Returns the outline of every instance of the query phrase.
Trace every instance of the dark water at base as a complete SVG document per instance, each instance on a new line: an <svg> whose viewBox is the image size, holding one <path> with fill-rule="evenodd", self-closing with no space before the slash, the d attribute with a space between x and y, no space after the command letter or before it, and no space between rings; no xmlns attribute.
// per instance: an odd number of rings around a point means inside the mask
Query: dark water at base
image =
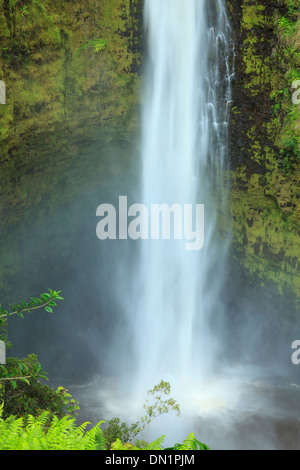
<svg viewBox="0 0 300 470"><path fill-rule="evenodd" d="M151 442L165 434L164 447L170 446L183 441L192 431L198 440L205 443L213 450L300 450L300 386L282 378L263 378L258 371L250 370L249 379L243 369L236 369L217 377L213 377L205 383L201 389L176 394L176 390L170 395L179 402L181 409L181 417L170 414L156 418L146 430L137 437ZM95 376L90 383L75 384L70 383L67 388L80 403L78 423L89 421L92 426L103 420L107 423L111 417L119 417L127 423L132 423L145 414L142 401L136 401L132 394L120 393L118 380ZM238 378L237 373L241 373L243 378Z"/></svg>

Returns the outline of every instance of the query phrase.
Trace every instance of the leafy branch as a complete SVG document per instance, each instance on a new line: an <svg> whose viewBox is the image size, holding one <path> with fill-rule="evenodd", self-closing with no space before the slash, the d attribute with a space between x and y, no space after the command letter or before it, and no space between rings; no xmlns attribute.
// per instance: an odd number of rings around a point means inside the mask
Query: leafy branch
<svg viewBox="0 0 300 470"><path fill-rule="evenodd" d="M134 438L150 424L154 419L163 414L175 411L178 416L180 416L180 405L172 398L163 399L163 395L169 395L171 390L171 386L169 382L162 381L152 389L147 392L147 394L152 396L152 405L148 399L144 405L146 413L140 420L128 426L125 422L121 422L119 418L113 418L109 421L108 426L103 432L107 443L108 448L113 448L121 442L129 448L132 448L133 444L131 444ZM143 447L147 446L147 443L143 441L136 442L136 446Z"/></svg>
<svg viewBox="0 0 300 470"><path fill-rule="evenodd" d="M1 382L9 382L14 390L17 386L17 381L21 381L25 384L30 385L29 379L43 379L48 380L46 372L44 372L41 365L37 360L36 356L33 354L23 361L19 361L18 359L10 359L7 366L1 365L0 368L0 389L1 387Z"/></svg>
<svg viewBox="0 0 300 470"><path fill-rule="evenodd" d="M22 303L10 304L12 311L10 312L3 308L0 304L0 324L2 319L9 317L16 314L22 318L24 318L24 313L27 312L29 313L34 310L38 309L43 308L49 313L53 313L53 308L51 307L57 306L56 300L65 300L60 295L61 291L56 292L48 288L49 293L45 293L41 294L40 298L32 297L29 302L20 301Z"/></svg>
<svg viewBox="0 0 300 470"><path fill-rule="evenodd" d="M22 301L14 304L10 304L11 311L4 309L0 304L0 327L7 326L7 318L13 315L17 315L22 318L24 318L24 313L30 313L30 312L41 308L49 313L53 313L53 307L57 306L57 300L64 300L61 296L61 291L55 291L48 288L48 292L41 294L40 297L31 297L30 302L26 302ZM23 361L15 361L9 368L2 365L0 367L0 389L1 387L1 382L10 383L14 389L17 387L17 381L21 381L29 385L30 384L29 380L35 378L48 379L40 364L36 360L36 356L32 355L29 358L28 364Z"/></svg>
<svg viewBox="0 0 300 470"><path fill-rule="evenodd" d="M134 432L130 440L132 441L136 436L136 435L142 431L150 424L152 420L162 415L170 412L175 411L178 417L180 416L180 407L174 398L170 398L163 400L161 395L169 395L171 390L171 386L169 382L162 381L152 389L147 392L148 395L152 395L154 402L149 405L149 401L148 399L144 405L144 409L146 410L146 415L139 421L133 425L131 429Z"/></svg>

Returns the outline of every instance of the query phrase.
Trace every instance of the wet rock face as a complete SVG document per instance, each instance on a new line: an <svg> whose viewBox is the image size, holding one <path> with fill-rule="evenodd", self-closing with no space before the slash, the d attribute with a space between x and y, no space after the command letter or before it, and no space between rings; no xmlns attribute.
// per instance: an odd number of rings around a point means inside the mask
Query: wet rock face
<svg viewBox="0 0 300 470"><path fill-rule="evenodd" d="M53 0L46 2L11 2L7 0L0 5L0 80L5 81L7 88L7 106L0 109L2 150L0 158L0 162L5 159L4 155L12 144L16 145L22 134L22 139L43 133L48 134L55 131L56 126L66 128L68 132L82 134L79 127L89 134L89 130L101 126L122 130L125 134L132 123L130 113L137 100L136 87L136 78L141 62L141 36L142 20L141 16L142 4L141 0L117 0L97 2L90 0L83 2L57 2Z"/></svg>
<svg viewBox="0 0 300 470"><path fill-rule="evenodd" d="M5 221L1 228L17 223L28 207L35 207L43 200L52 200L57 191L52 190L63 182L62 176L71 167L78 167L78 176L87 171L84 162L79 159L80 147L101 137L105 146L107 142L132 140L138 125L139 84L144 51L143 28L143 0L116 0L59 2L50 0L42 7L33 8L33 3L5 1L0 4L0 80L5 81L7 90L6 105L0 107L0 180L1 212ZM230 142L232 188L231 199L234 225L233 230L233 254L251 275L285 285L294 292L300 292L299 279L299 245L300 196L299 159L296 155L300 129L295 109L288 106L294 90L288 72L292 66L297 71L297 64L288 52L291 48L282 32L278 31L278 19L287 17L290 22L296 21L285 0L233 0L228 2L228 13L231 21L235 44L234 59L235 67ZM291 122L285 119L292 114Z"/></svg>
<svg viewBox="0 0 300 470"><path fill-rule="evenodd" d="M293 55L288 56L288 50L296 41L289 31L289 37L280 24L293 25L297 18L294 7L283 0L277 2L262 0L255 2L248 0L234 0L227 3L234 36L235 46L234 56L235 72L233 83L233 98L230 143L230 149L232 172L232 205L234 224L233 249L234 255L251 275L264 281L272 279L281 291L285 289L299 294L300 290L298 254L300 249L299 234L299 157L297 160L297 131L299 144L299 116L291 103L290 76L290 69L297 67ZM285 117L289 114L294 118L289 120Z"/></svg>
<svg viewBox="0 0 300 470"><path fill-rule="evenodd" d="M62 170L66 159L71 159L86 142L102 139L104 145L113 140L130 140L138 124L135 110L139 100L138 88L142 46L140 41L142 26L142 2L138 0L106 0L99 2L88 0L84 2L59 2L55 0L23 3L6 0L0 6L0 80L6 83L7 95L6 106L0 106L0 154L1 206L7 217L6 224L10 223L8 212L14 220L17 210L35 203L40 196L27 199L32 189L24 187L21 191L16 190L16 183L20 187L25 186L29 175L40 173L39 183L32 177L30 188L40 185L40 195L45 189L42 180L51 165ZM53 169L52 180L61 179L61 173ZM53 150L53 156L49 157L49 147Z"/></svg>
<svg viewBox="0 0 300 470"><path fill-rule="evenodd" d="M0 234L3 241L0 248L1 269L0 286L2 294L9 292L8 298L13 298L14 279L25 263L14 240L18 236L24 243L29 231L36 231L45 215L57 213L83 193L85 187L96 186L114 171L118 174L125 173L132 163L133 155L130 146L135 137L139 125L136 109L139 103L139 89L142 48L142 0L95 0L71 1L44 0L27 2L6 0L0 4L0 80L5 81L7 93L6 105L0 105L0 206L1 219ZM70 244L60 236L60 250L69 249ZM121 153L122 158L118 165L109 159ZM25 290L24 297L30 293Z"/></svg>
<svg viewBox="0 0 300 470"><path fill-rule="evenodd" d="M231 156L231 162L234 168L238 167L242 164L246 165L246 170L248 175L265 172L265 166L262 158L254 159L252 141L255 136L257 151L267 146L275 151L274 142L268 132L258 132L259 129L263 129L272 118L270 95L271 88L270 79L270 59L276 39L274 30L272 26L273 18L273 8L270 2L266 1L261 3L262 11L252 2L244 2L240 0L232 0L231 5L231 13L230 17L233 30L235 47L234 56L235 71L233 83L233 113L230 144ZM251 130L255 127L255 132L250 135Z"/></svg>

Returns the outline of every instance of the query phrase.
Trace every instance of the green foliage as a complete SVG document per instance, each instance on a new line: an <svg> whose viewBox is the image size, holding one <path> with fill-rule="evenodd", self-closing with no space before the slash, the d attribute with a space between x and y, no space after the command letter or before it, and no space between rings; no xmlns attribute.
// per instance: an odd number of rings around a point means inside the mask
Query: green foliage
<svg viewBox="0 0 300 470"><path fill-rule="evenodd" d="M16 358L7 358L7 361L5 365L0 365L0 385L5 383L14 390L17 386L17 381L30 385L29 379L39 379L37 378L48 380L46 374L43 370L41 364L37 361L37 357L33 354L22 361Z"/></svg>
<svg viewBox="0 0 300 470"><path fill-rule="evenodd" d="M117 451L124 450L163 450L162 445L164 441L165 437L164 435L153 442L144 446L142 449L139 447L132 444L128 442L124 443L119 439L116 440L111 446L111 450Z"/></svg>
<svg viewBox="0 0 300 470"><path fill-rule="evenodd" d="M44 308L48 313L53 313L52 307L57 305L55 300L64 300L60 295L60 291L56 292L49 289L49 293L45 293L41 294L40 298L32 297L29 302L21 301L15 304L10 304L10 306L12 311L5 310L0 304L0 322L2 322L4 318L6 318L15 314L19 315L22 318L24 318L24 314L25 312L29 313L34 310L41 308Z"/></svg>
<svg viewBox="0 0 300 470"><path fill-rule="evenodd" d="M3 11L6 22L7 29L9 33L6 39L5 43L0 51L0 55L10 66L19 68L19 67L29 63L34 52L34 49L28 45L32 38L27 33L27 23L32 23L36 26L38 22L41 23L43 18L45 22L48 20L48 16L46 12L46 0L17 0L5 0L3 7Z"/></svg>
<svg viewBox="0 0 300 470"><path fill-rule="evenodd" d="M108 426L104 431L104 435L108 449L117 444L113 444L119 441L125 445L130 442L156 418L161 415L171 412L176 412L177 416L180 416L180 405L172 398L167 398L163 399L163 395L170 396L171 386L169 382L162 381L152 389L147 392L152 397L152 401L147 400L143 407L146 410L146 414L136 422L129 425L125 422L121 422L119 418L113 418L109 421ZM143 441L135 441L135 447L142 448L146 447L147 443Z"/></svg>
<svg viewBox="0 0 300 470"><path fill-rule="evenodd" d="M46 410L50 412L51 416L55 415L60 418L68 414L75 416L79 408L78 403L64 387L59 387L56 391L47 385L43 385L39 379L47 379L46 374L43 370L35 355L31 354L26 358L22 360L15 358L8 358L6 365L0 365L0 399L3 403L3 418L5 419L12 415L16 417L25 417L29 415L37 416Z"/></svg>
<svg viewBox="0 0 300 470"><path fill-rule="evenodd" d="M157 451L161 450L168 451L166 450L177 451L188 451L211 450L207 445L202 443L194 437L194 433L191 433L183 442L182 444L177 443L172 447L163 448L163 444L166 436L162 436L151 443L146 445L141 449L141 448L130 443L123 443L119 438L112 444L111 449L117 451L124 450L146 450Z"/></svg>
<svg viewBox="0 0 300 470"><path fill-rule="evenodd" d="M276 103L274 106L274 111L275 113L280 110L280 104Z"/></svg>
<svg viewBox="0 0 300 470"><path fill-rule="evenodd" d="M92 40L88 40L85 44L81 45L80 49L87 49L92 48L94 53L97 53L103 50L107 44L107 41L103 39L90 39Z"/></svg>
<svg viewBox="0 0 300 470"><path fill-rule="evenodd" d="M107 448L110 449L113 443L120 440L122 443L126 443L130 441L133 430L131 429L133 425L129 426L125 422L121 422L120 418L114 417L108 422L108 426L103 432L106 440Z"/></svg>
<svg viewBox="0 0 300 470"><path fill-rule="evenodd" d="M294 33L295 31L295 23L291 22L288 18L284 17L281 17L278 21L279 27L280 29L283 34L288 36Z"/></svg>
<svg viewBox="0 0 300 470"><path fill-rule="evenodd" d="M63 297L61 297L61 291L55 291L48 289L49 292L41 294L39 298L37 297L32 297L29 302L21 301L14 304L10 304L10 310L3 308L0 304L0 339L6 343L7 349L10 347L10 343L8 341L6 330L7 322L7 318L13 315L17 315L23 319L25 313L29 313L38 309L43 309L49 313L53 313L53 307L57 306L57 300L63 300Z"/></svg>
<svg viewBox="0 0 300 470"><path fill-rule="evenodd" d="M174 450L178 451L178 450L182 451L187 450L195 450L193 451L200 450L210 450L210 448L205 444L204 444L195 438L194 433L191 433L184 441L182 444L176 444L172 447L166 448L163 450Z"/></svg>
<svg viewBox="0 0 300 470"><path fill-rule="evenodd" d="M6 365L0 365L0 421L0 450L109 450L161 450L165 436L161 437L149 444L143 441L129 442L158 416L174 411L180 416L180 406L173 398L169 398L171 387L169 383L162 381L147 393L151 396L151 400L147 400L144 406L146 413L140 420L130 425L121 422L119 418L113 418L109 423L108 427L103 431L100 427L104 421L100 422L89 431L85 431L89 422L78 426L75 419L70 415L76 415L79 408L78 403L68 392L64 387L60 387L55 391L46 385L42 385L38 379L47 379L47 375L38 361L36 355L32 354L22 360L15 358L7 358ZM24 319L24 314L37 309L44 308L47 312L52 313L57 300L63 300L60 293L49 289L49 293L41 294L40 298L34 297L27 303L23 301L10 305L11 311L7 310L0 306L0 327L6 324L7 318L15 314ZM182 445L176 444L174 449L179 450L198 450L208 449L205 445L195 440L194 435L189 435Z"/></svg>
<svg viewBox="0 0 300 470"><path fill-rule="evenodd" d="M112 444L112 450L174 450L178 451L178 450L182 451L191 450L210 450L210 448L206 445L196 439L194 434L192 432L183 442L182 444L176 444L172 447L162 447L165 439L165 435L160 437L150 444L147 444L144 448L140 449L140 448L128 443L123 444L121 440L117 438L117 441Z"/></svg>
<svg viewBox="0 0 300 470"><path fill-rule="evenodd" d="M298 0L285 0L285 2L288 8L288 12L290 16L291 15L295 12L298 7L299 9Z"/></svg>
<svg viewBox="0 0 300 470"><path fill-rule="evenodd" d="M280 162L279 160L278 166L281 170L284 175L288 176L291 174L292 170L292 166L290 160L288 156L285 156Z"/></svg>
<svg viewBox="0 0 300 470"><path fill-rule="evenodd" d="M56 393L60 395L62 397L64 405L65 405L67 413L73 415L78 415L77 411L81 408L79 406L79 402L73 398L72 399L72 395L68 392L68 390L61 386L57 389Z"/></svg>
<svg viewBox="0 0 300 470"><path fill-rule="evenodd" d="M294 136L285 136L282 142L282 145L285 150L285 152L292 156L297 157L299 156L298 143L298 141L296 137Z"/></svg>
<svg viewBox="0 0 300 470"><path fill-rule="evenodd" d="M59 420L55 415L49 423L49 412L45 411L39 417L28 416L26 427L23 418L10 417L5 420L0 417L0 450L105 450L105 443L100 426L101 422L90 430L86 432L87 422L77 427L75 419L67 415Z"/></svg>
<svg viewBox="0 0 300 470"><path fill-rule="evenodd" d="M7 61L11 62L13 64L17 63L23 65L27 64L31 57L32 52L27 42L23 40L19 40L13 37L10 42L9 46L3 47L0 52L0 56Z"/></svg>
<svg viewBox="0 0 300 470"><path fill-rule="evenodd" d="M68 413L76 414L79 407L77 401L73 399L66 389L59 387L56 392L51 388L40 383L39 379L48 380L47 375L38 361L36 355L32 354L22 360L10 357L6 359L6 364L0 365L0 398L3 403L3 417L6 418L12 415L16 417L22 417L30 414L35 416L46 410L50 411L53 415L61 417ZM0 306L0 339L5 342L6 347L10 346L7 335L4 328L7 326L7 318L15 314L24 319L24 314L40 308L45 309L48 313L52 313L57 301L63 299L59 293L50 289L48 293L42 293L40 297L32 297L29 302L20 301L19 303L9 305L11 310L7 310Z"/></svg>
<svg viewBox="0 0 300 470"><path fill-rule="evenodd" d="M104 421L101 421L89 431L85 431L89 423L84 423L80 426L76 425L75 419L68 416L59 419L55 416L49 421L49 412L44 412L39 417L28 416L26 427L23 418L19 418L11 417L5 420L1 416L1 405L0 407L0 450L106 450L106 442L101 427ZM125 450L211 450L206 445L201 443L195 439L194 434L190 434L182 444L177 444L173 447L165 449L162 447L165 436L162 436L146 446L144 449L141 449L129 443L123 443L119 438L112 446L113 451Z"/></svg>

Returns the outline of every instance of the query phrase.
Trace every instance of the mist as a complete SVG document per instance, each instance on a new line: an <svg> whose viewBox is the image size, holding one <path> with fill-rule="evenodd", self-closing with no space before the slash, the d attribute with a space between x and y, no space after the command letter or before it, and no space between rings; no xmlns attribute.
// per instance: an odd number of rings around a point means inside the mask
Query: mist
<svg viewBox="0 0 300 470"><path fill-rule="evenodd" d="M24 318L10 318L8 324L9 338L13 345L10 354L20 357L35 353L49 377L51 386L64 385L79 400L81 408L79 420L94 422L116 416L131 422L141 416L147 391L162 379L171 382L172 394L182 407L182 417L167 416L156 421L144 435L147 440L166 433L166 444L170 445L183 439L191 432L213 449L269 449L292 448L298 446L299 372L291 360L292 348L299 325L295 298L287 292L282 296L272 284L250 281L231 245L230 207L226 206L228 186L223 177L230 163L226 145L231 71L228 62L231 44L224 2L219 0L217 19L206 2L192 0L180 10L180 0L172 1L175 13L171 20L156 0L145 2L152 54L148 49L148 66L144 71L146 78L141 94L145 107L139 111L141 120L140 139L103 144L103 137L79 146L71 166L56 185L51 180L41 192L40 201L21 212L2 238L1 251L7 288L2 299L2 305L41 294L49 288L62 291L64 299L50 316L47 312L32 313ZM99 204L111 204L117 207L120 195L127 195L129 205L137 203L204 203L206 208L204 249L199 253L186 253L178 241L122 240L99 240L96 233ZM222 41L222 68L212 60L211 47ZM49 148L44 157L63 162L65 157ZM221 237L218 232L218 215L220 211L227 222ZM183 27L182 51L175 40L179 25ZM195 45L187 59L185 53L185 42ZM187 93L179 104L180 91L184 85ZM164 28L158 28L157 17L165 19ZM215 88L221 75L225 77L220 88ZM86 173L78 162L85 159ZM54 205L51 194L58 193Z"/></svg>

